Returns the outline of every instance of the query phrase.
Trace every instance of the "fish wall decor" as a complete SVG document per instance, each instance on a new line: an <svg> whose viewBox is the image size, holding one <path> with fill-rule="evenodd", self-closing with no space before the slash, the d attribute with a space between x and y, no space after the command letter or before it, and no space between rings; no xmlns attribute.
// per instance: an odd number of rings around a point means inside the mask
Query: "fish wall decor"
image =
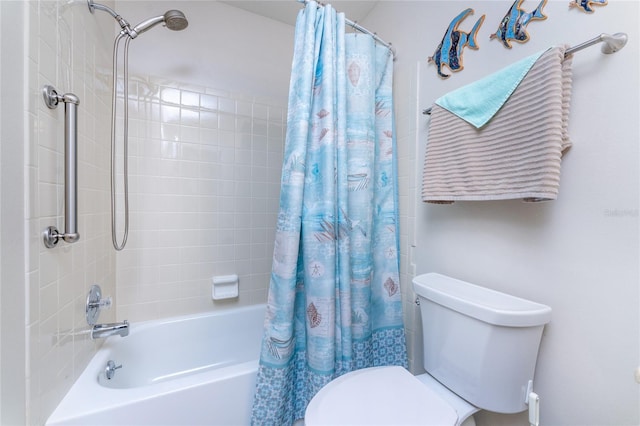
<svg viewBox="0 0 640 426"><path fill-rule="evenodd" d="M607 0L572 0L569 4L569 8L577 8L587 13L593 13L594 11L591 6L595 5L600 6L604 6L608 4Z"/></svg>
<svg viewBox="0 0 640 426"><path fill-rule="evenodd" d="M485 19L485 15L482 15L474 25L471 31L467 33L459 30L458 27L463 20L469 15L473 14L473 9L467 8L454 18L449 25L444 35L433 56L428 57L428 63L435 63L437 67L437 73L443 80L451 76L444 73L442 68L445 66L455 73L463 69L462 59L463 49L465 46L477 50L478 46L476 39L478 31Z"/></svg>
<svg viewBox="0 0 640 426"><path fill-rule="evenodd" d="M524 0L515 0L500 24L496 33L490 35L490 39L499 39L506 48L512 48L511 40L522 43L527 42L530 37L526 30L527 25L534 20L543 20L547 18L542 11L548 0L542 0L534 10L530 12L525 12L521 7Z"/></svg>

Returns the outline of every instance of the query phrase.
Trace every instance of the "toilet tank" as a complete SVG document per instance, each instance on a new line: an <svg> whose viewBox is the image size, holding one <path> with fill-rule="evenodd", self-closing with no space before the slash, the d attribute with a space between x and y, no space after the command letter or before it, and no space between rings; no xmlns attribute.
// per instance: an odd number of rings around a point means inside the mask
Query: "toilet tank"
<svg viewBox="0 0 640 426"><path fill-rule="evenodd" d="M414 277L413 288L419 299L422 318L424 345L424 368L432 376L452 391L478 408L501 413L515 413L526 410L525 397L529 380L533 380L538 351L544 325L551 320L551 308L547 306L435 273L429 273Z"/></svg>

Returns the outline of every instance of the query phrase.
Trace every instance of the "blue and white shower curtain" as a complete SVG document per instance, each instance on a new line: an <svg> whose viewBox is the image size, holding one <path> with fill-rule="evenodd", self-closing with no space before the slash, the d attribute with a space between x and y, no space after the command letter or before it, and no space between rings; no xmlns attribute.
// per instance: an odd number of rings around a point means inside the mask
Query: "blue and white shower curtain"
<svg viewBox="0 0 640 426"><path fill-rule="evenodd" d="M296 26L280 203L264 334L252 419L253 425L287 425L302 417L310 399L329 381L347 372L366 367L388 365L407 366L407 361L399 279L397 178L392 93L393 58L388 48L375 44L372 37L361 34L345 34L344 16L329 6L319 8L311 1L299 14Z"/></svg>

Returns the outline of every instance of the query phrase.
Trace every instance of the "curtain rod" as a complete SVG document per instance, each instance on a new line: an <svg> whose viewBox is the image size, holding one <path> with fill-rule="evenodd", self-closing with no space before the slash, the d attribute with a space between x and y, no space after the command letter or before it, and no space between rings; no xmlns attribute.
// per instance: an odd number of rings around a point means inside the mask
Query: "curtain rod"
<svg viewBox="0 0 640 426"><path fill-rule="evenodd" d="M395 60L396 56L396 51L392 44L387 42L382 39L375 33L363 27L356 22L349 19L345 17L345 23L354 29L368 35L372 36L376 42L377 42L390 50ZM319 7L323 7L327 5L326 4L316 0L315 1ZM301 3L306 4L313 0L295 0Z"/></svg>
<svg viewBox="0 0 640 426"><path fill-rule="evenodd" d="M606 43L602 46L601 51L606 54L611 54L617 52L625 46L628 40L628 37L626 33L616 33L612 35L603 33L598 36L585 42L567 49L564 54L565 58L574 53L596 44L603 42ZM431 115L432 106L421 111L423 115Z"/></svg>

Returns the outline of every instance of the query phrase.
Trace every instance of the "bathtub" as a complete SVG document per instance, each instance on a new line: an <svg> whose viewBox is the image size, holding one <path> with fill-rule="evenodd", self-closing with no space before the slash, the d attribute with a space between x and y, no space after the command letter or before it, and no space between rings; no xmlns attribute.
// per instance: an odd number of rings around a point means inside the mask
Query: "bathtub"
<svg viewBox="0 0 640 426"><path fill-rule="evenodd" d="M265 304L218 312L133 324L129 336L122 338L117 336L109 337L47 421L47 425L249 425L265 311ZM105 368L109 359L123 367L116 369L112 380L106 379Z"/></svg>

